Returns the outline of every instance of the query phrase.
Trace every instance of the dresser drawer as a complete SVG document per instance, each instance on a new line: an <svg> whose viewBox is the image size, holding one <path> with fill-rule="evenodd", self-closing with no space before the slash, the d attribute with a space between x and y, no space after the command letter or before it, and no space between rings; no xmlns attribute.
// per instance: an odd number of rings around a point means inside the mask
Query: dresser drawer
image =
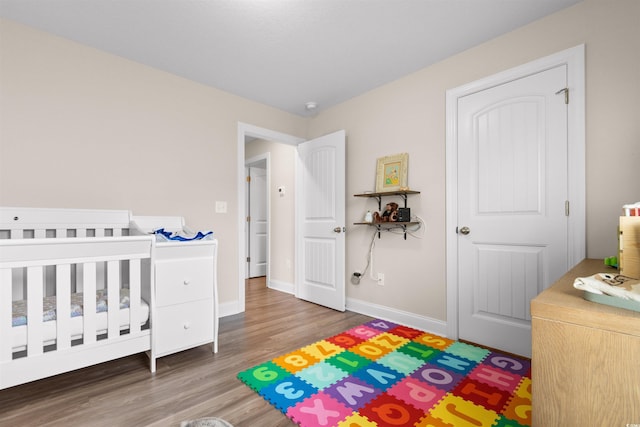
<svg viewBox="0 0 640 427"><path fill-rule="evenodd" d="M158 307L209 298L213 298L213 264L211 258L189 258L185 259L158 261L155 268L156 279L156 303Z"/></svg>
<svg viewBox="0 0 640 427"><path fill-rule="evenodd" d="M153 326L156 331L155 344L156 356L160 356L186 349L213 341L213 299L208 299L184 304L158 308Z"/></svg>

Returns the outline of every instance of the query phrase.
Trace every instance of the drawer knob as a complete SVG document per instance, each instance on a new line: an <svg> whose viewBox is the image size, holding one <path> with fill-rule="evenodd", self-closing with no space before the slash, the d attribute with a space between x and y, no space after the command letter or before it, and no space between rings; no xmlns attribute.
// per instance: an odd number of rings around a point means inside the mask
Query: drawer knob
<svg viewBox="0 0 640 427"><path fill-rule="evenodd" d="M183 282L184 285L188 285L190 284L190 280L189 279L185 279Z"/></svg>
<svg viewBox="0 0 640 427"><path fill-rule="evenodd" d="M183 324L183 327L186 331L187 330L190 328L190 324L191 323L187 322Z"/></svg>

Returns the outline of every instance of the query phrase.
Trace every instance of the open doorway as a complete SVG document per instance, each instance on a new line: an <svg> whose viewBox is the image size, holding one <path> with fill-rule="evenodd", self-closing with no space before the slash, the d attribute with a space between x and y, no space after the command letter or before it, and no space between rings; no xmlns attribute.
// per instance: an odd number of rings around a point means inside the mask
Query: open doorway
<svg viewBox="0 0 640 427"><path fill-rule="evenodd" d="M237 143L239 204L238 211L239 230L238 243L238 303L237 312L243 312L245 308L245 279L247 275L247 224L246 217L247 191L245 165L247 160L259 160L259 157L269 153L267 180L267 228L266 266L267 286L293 294L295 287L294 251L295 193L294 183L296 158L296 146L305 139L239 122ZM280 158L289 159L288 165L282 166ZM291 246L291 256L281 250L286 250ZM286 181L286 174L291 174L291 181ZM286 275L288 271L292 271L291 276ZM291 240L290 244L281 242Z"/></svg>

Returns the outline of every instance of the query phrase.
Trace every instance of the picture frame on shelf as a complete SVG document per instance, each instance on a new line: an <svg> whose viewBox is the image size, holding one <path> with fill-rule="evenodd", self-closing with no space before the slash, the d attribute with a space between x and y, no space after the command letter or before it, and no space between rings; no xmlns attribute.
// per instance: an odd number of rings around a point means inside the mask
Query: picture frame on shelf
<svg viewBox="0 0 640 427"><path fill-rule="evenodd" d="M407 179L408 173L408 153L401 153L382 157L377 159L376 180L376 192L379 193L397 191L404 189L408 189Z"/></svg>

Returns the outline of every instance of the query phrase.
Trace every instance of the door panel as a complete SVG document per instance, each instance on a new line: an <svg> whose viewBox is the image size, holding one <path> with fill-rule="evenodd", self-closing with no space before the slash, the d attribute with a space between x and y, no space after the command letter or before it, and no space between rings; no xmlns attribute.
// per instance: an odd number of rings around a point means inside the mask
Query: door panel
<svg viewBox="0 0 640 427"><path fill-rule="evenodd" d="M519 354L530 355L531 346L529 301L568 270L568 223L564 208L567 197L567 108L562 97L555 93L566 86L566 64L548 70L462 97L458 102L458 226L469 228L468 234L459 234L458 244L459 310L459 337L465 339Z"/></svg>
<svg viewBox="0 0 640 427"><path fill-rule="evenodd" d="M250 167L249 170L250 181L249 190L249 215L250 219L249 224L249 278L264 276L267 274L267 262L268 258L267 237L268 228L267 215L267 170L263 168Z"/></svg>
<svg viewBox="0 0 640 427"><path fill-rule="evenodd" d="M303 299L341 311L345 311L345 238L344 234L345 222L345 131L340 131L299 145L298 150L299 157L297 197L300 202L298 206L297 265L296 296Z"/></svg>

